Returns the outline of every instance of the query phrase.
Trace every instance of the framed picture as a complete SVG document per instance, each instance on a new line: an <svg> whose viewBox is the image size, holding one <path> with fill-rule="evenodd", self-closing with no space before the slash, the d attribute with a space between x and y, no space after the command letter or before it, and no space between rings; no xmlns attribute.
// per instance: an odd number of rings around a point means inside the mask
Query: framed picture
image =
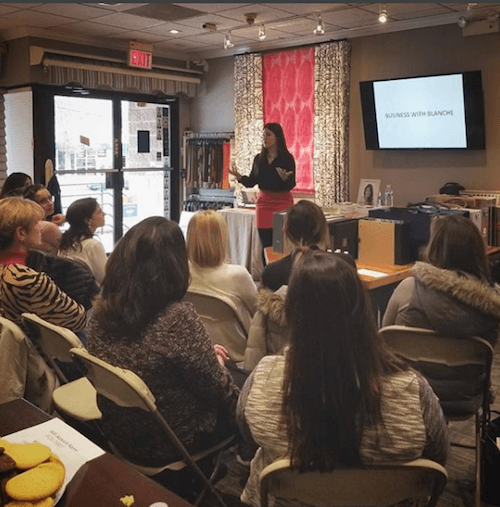
<svg viewBox="0 0 500 507"><path fill-rule="evenodd" d="M377 201L378 195L380 188L380 184L381 180L377 179L361 179L359 187L357 200L357 204L361 205L372 206L377 206Z"/></svg>

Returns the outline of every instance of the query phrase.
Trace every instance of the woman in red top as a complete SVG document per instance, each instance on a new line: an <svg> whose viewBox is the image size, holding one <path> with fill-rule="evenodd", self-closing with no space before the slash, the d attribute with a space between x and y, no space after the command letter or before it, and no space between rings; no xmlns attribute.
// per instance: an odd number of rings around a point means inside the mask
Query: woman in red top
<svg viewBox="0 0 500 507"><path fill-rule="evenodd" d="M295 160L287 148L283 130L279 123L267 123L264 127L264 135L262 151L254 159L252 170L249 176L242 176L235 167L229 172L237 177L237 181L247 187L251 187L257 184L260 191L256 207L256 223L263 248L272 245L273 213L286 210L293 205L293 198L290 191L296 186L295 172L296 172Z"/></svg>

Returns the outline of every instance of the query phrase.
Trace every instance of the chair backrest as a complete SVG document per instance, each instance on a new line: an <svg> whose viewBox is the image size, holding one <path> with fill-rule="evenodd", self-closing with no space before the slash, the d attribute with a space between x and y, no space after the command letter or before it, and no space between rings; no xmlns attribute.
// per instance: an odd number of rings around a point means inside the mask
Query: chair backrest
<svg viewBox="0 0 500 507"><path fill-rule="evenodd" d="M411 498L426 499L428 507L435 505L446 484L447 478L446 470L439 464L429 460L421 459L404 463L369 464L353 468L338 468L329 472L310 472L300 473L290 467L290 459L284 459L275 462L265 468L260 474L261 488L261 507L268 507L268 496L291 499L316 507L377 507L394 505L403 500Z"/></svg>
<svg viewBox="0 0 500 507"><path fill-rule="evenodd" d="M440 400L446 416L455 413L474 414L482 404L487 410L488 395L493 349L489 343L483 339L478 337L454 338L441 336L436 332L431 330L395 325L381 328L380 334L386 342L397 354L425 376Z"/></svg>
<svg viewBox="0 0 500 507"><path fill-rule="evenodd" d="M185 300L193 303L208 332L213 344L219 344L224 346L228 350L230 358L236 362L243 361L251 318L249 311L245 308L238 308L230 298L222 295L204 293L189 289L185 297Z"/></svg>

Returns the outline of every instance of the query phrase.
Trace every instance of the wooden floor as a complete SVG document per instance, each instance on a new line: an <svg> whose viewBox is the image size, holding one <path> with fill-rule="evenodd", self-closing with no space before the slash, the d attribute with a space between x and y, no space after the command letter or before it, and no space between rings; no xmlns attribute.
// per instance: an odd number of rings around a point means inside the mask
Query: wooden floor
<svg viewBox="0 0 500 507"><path fill-rule="evenodd" d="M446 488L438 503L438 507L473 507L475 458L475 453L474 449L468 449L452 446L450 450L449 457L446 467L449 478ZM228 474L217 484L217 488L221 493L229 507L242 507L239 496L248 476L248 469L237 462L235 458L235 449L225 452L224 461L228 468ZM450 437L453 442L464 444L474 445L474 418L470 420L450 423ZM496 394L496 399L492 406L492 410L500 410L500 343L496 348L499 354L495 354L492 371L492 384ZM208 498L204 505L211 507L217 507L217 504ZM490 504L483 503L483 507L490 507Z"/></svg>

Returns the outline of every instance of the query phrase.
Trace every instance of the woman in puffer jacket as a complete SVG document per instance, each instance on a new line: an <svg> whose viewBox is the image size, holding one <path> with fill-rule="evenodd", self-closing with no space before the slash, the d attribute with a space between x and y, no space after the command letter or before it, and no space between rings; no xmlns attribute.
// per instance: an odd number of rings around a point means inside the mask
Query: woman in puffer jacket
<svg viewBox="0 0 500 507"><path fill-rule="evenodd" d="M389 302L382 322L383 326L394 324L435 330L441 335L459 338L469 336L480 336L493 346L497 343L500 315L500 290L491 281L485 245L478 229L469 219L462 216L448 215L433 222L431 229L431 238L426 251L426 262L417 262L412 269L412 276L402 281L395 290Z"/></svg>

